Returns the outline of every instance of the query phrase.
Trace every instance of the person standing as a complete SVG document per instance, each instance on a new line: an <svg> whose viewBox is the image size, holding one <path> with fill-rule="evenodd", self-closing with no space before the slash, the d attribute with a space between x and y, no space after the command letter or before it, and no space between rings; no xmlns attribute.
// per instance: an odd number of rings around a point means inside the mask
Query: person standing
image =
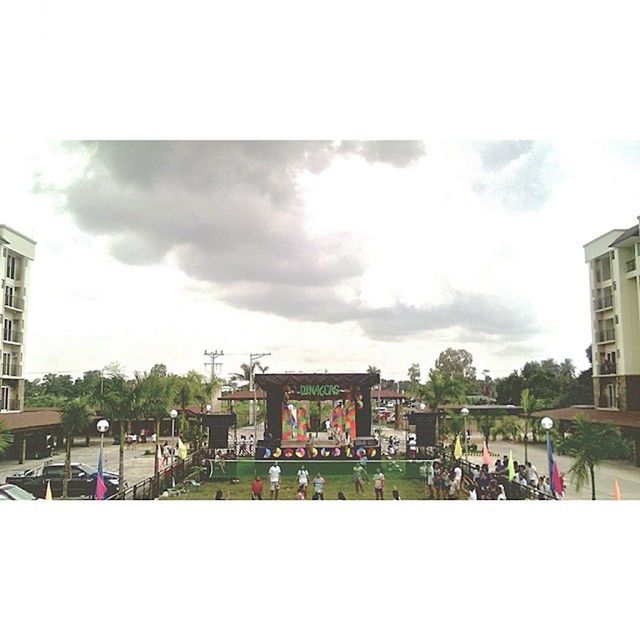
<svg viewBox="0 0 640 640"><path fill-rule="evenodd" d="M373 477L376 500L384 500L384 488L385 478L380 468L377 468L376 472Z"/></svg>
<svg viewBox="0 0 640 640"><path fill-rule="evenodd" d="M353 468L353 480L355 488L356 496L360 494L364 494L364 469L358 462Z"/></svg>
<svg viewBox="0 0 640 640"><path fill-rule="evenodd" d="M250 433L248 441L249 452L250 456L254 454L254 446L255 442L254 435Z"/></svg>
<svg viewBox="0 0 640 640"><path fill-rule="evenodd" d="M280 486L281 468L276 460L269 469L270 490L271 498L272 499L278 500Z"/></svg>
<svg viewBox="0 0 640 640"><path fill-rule="evenodd" d="M262 500L263 488L263 483L260 477L257 475L251 485L252 496L252 500Z"/></svg>
<svg viewBox="0 0 640 640"><path fill-rule="evenodd" d="M314 480L314 499L319 500L324 500L324 489L326 481L319 472Z"/></svg>
<svg viewBox="0 0 640 640"><path fill-rule="evenodd" d="M299 492L303 492L305 500L307 496L308 482L309 473L303 464L297 472Z"/></svg>

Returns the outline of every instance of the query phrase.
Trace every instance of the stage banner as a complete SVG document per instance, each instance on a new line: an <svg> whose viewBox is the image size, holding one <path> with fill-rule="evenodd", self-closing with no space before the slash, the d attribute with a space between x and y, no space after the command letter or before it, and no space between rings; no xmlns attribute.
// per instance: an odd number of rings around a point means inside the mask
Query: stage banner
<svg viewBox="0 0 640 640"><path fill-rule="evenodd" d="M257 448L255 460L305 460L314 461L357 460L365 458L370 461L375 460L381 460L382 456L380 447L361 446L357 447L348 446L338 447L326 447L304 446L298 447L294 446L276 446L272 449L261 446Z"/></svg>
<svg viewBox="0 0 640 640"><path fill-rule="evenodd" d="M309 417L305 406L298 406L294 403L290 403L282 405L282 440L286 442L295 441L302 442L306 442L309 429Z"/></svg>

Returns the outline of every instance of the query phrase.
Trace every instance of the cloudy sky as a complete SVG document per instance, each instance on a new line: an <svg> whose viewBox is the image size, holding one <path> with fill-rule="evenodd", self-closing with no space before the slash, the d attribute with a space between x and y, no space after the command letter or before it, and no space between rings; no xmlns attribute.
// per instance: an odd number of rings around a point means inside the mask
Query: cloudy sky
<svg viewBox="0 0 640 640"><path fill-rule="evenodd" d="M478 370L488 369L495 378L532 359L572 357L579 367L587 366L584 351L589 342L589 290L581 245L610 229L634 225L640 210L640 144L522 141L226 142L110 142L0 145L0 169L5 178L2 221L38 241L31 286L26 368L28 378L52 371L76 374L118 360L130 373L163 361L175 372L204 368L204 350L224 349L223 374L235 371L251 352L272 352L264 361L273 370L363 370L371 363L381 368L384 377L404 378L411 362L419 362L425 373L443 348L469 349Z"/></svg>

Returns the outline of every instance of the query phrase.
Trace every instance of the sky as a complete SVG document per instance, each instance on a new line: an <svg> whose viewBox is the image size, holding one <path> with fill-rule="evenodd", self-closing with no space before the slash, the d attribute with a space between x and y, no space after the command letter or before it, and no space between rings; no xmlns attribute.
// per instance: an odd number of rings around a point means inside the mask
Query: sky
<svg viewBox="0 0 640 640"><path fill-rule="evenodd" d="M424 141L26 142L0 144L0 170L5 178L0 221L37 240L37 253L31 276L25 370L30 379L51 371L74 375L118 361L129 374L162 362L177 374L193 369L206 373L204 351L225 350L217 374L230 375L254 352L271 353L262 362L271 371L360 371L375 364L385 378L404 379L412 362L419 362L424 377L440 352L449 347L471 351L477 371L488 370L493 378L506 375L529 360L572 358L579 370L588 366L584 352L590 341L588 276L582 245L610 229L632 227L640 213L640 144L587 141Z"/></svg>

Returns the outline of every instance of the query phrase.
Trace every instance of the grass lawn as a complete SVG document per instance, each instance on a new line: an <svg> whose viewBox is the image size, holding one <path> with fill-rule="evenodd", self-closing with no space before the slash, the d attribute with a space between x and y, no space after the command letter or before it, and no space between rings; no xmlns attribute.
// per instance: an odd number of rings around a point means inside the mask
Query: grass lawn
<svg viewBox="0 0 640 640"><path fill-rule="evenodd" d="M241 479L239 483L234 484L227 481L207 482L198 487L190 487L186 493L162 499L169 500L212 500L217 490L222 490L226 499L235 500L251 500L250 479ZM337 495L339 491L343 492L347 500L376 500L372 480L365 484L364 495L360 494L356 496L355 488L350 475L325 475L325 500L337 500ZM402 500L420 500L429 499L425 492L423 484L420 479L394 478L386 482L384 496L385 500L391 500L394 486L398 489ZM297 500L297 482L291 478L283 478L279 494L279 500ZM265 489L263 493L263 500L270 500L269 485L265 480ZM308 498L311 499L313 489L311 484L308 490Z"/></svg>

